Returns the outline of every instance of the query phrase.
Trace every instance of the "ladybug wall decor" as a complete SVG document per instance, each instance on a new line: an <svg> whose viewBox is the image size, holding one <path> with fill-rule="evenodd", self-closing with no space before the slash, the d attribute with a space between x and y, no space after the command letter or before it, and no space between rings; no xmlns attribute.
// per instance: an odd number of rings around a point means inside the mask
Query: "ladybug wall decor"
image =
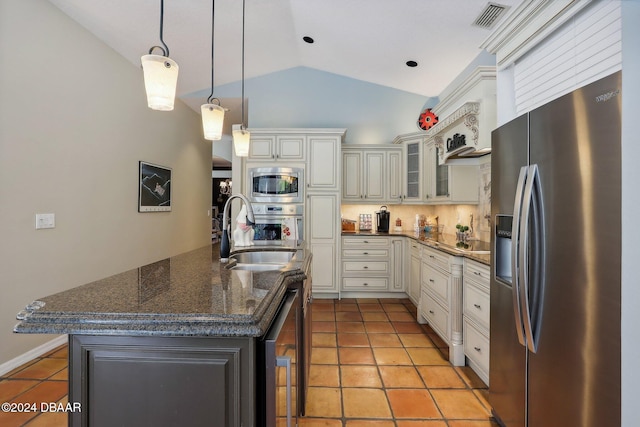
<svg viewBox="0 0 640 427"><path fill-rule="evenodd" d="M427 130L434 126L438 121L438 117L432 112L430 108L426 108L420 115L418 121L418 125L422 130Z"/></svg>

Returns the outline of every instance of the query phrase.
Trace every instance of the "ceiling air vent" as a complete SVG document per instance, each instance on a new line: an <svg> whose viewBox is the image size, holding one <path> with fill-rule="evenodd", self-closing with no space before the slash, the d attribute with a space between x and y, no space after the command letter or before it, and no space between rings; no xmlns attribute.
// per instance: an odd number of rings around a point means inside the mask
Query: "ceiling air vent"
<svg viewBox="0 0 640 427"><path fill-rule="evenodd" d="M489 29L499 20L509 8L508 6L502 5L495 3L488 3L484 10L481 13L475 21L474 25L482 28Z"/></svg>

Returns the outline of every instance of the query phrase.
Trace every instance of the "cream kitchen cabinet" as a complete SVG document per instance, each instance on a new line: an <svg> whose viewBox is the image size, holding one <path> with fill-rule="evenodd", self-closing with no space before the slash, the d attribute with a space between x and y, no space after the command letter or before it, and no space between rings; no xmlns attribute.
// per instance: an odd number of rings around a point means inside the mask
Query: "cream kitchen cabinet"
<svg viewBox="0 0 640 427"><path fill-rule="evenodd" d="M405 253L405 239L400 237L396 238L391 237L390 240L390 254L391 270L389 288L389 292L405 292L405 276L404 261L406 258Z"/></svg>
<svg viewBox="0 0 640 427"><path fill-rule="evenodd" d="M382 236L342 236L342 291L371 292L371 291L388 292L391 269L390 260L390 238Z"/></svg>
<svg viewBox="0 0 640 427"><path fill-rule="evenodd" d="M421 279L421 293L418 311L418 321L429 323L432 328L449 346L449 354L450 362L455 366L463 366L465 362L463 343L462 304L462 282L463 258L449 255L438 250L426 246L422 248Z"/></svg>
<svg viewBox="0 0 640 427"><path fill-rule="evenodd" d="M409 273L409 278L407 288L407 293L409 297L416 306L419 306L421 287L421 261L422 245L410 239L406 239L409 249L409 265L408 269Z"/></svg>
<svg viewBox="0 0 640 427"><path fill-rule="evenodd" d="M387 171L385 183L387 184L387 201L390 203L397 203L401 202L403 193L403 182L402 177L403 169L402 152L399 148L398 150L390 150L387 154L387 165L386 169Z"/></svg>
<svg viewBox="0 0 640 427"><path fill-rule="evenodd" d="M308 147L307 148L308 155L306 171L306 180L308 190L340 192L340 158L342 139L345 131L336 131L325 133L307 134Z"/></svg>
<svg viewBox="0 0 640 427"><path fill-rule="evenodd" d="M339 216L339 194L307 192L305 211L306 218L305 231L305 239L313 255L312 262L313 294L330 294L334 296L339 293L338 280L337 260L339 259L341 222Z"/></svg>
<svg viewBox="0 0 640 427"><path fill-rule="evenodd" d="M344 146L342 153L343 178L342 183L342 203L397 203L400 197L400 182L401 164L400 149L387 147L383 149L378 146L360 146L348 147Z"/></svg>
<svg viewBox="0 0 640 427"><path fill-rule="evenodd" d="M424 159L423 170L424 180L423 184L424 192L424 201L428 203L437 204L452 204L456 203L477 204L479 200L479 166L475 165L438 165L438 149L433 139L426 141L424 148Z"/></svg>
<svg viewBox="0 0 640 427"><path fill-rule="evenodd" d="M399 144L402 146L404 158L403 165L403 177L401 198L403 203L412 203L410 202L421 203L423 200L423 152L424 132L398 136L394 141L394 144Z"/></svg>
<svg viewBox="0 0 640 427"><path fill-rule="evenodd" d="M463 285L463 316L464 322L463 329L464 351L469 365L485 383L489 385L490 323L490 274L488 266L465 258L464 264Z"/></svg>
<svg viewBox="0 0 640 427"><path fill-rule="evenodd" d="M247 161L264 162L288 162L295 161L304 162L305 158L305 151L307 143L305 135L299 134L286 135L257 133L251 132L251 141Z"/></svg>
<svg viewBox="0 0 640 427"><path fill-rule="evenodd" d="M233 188L247 191L249 168L259 166L279 166L300 168L304 170L305 186L304 209L304 239L313 254L312 262L314 295L322 297L339 297L341 241L340 198L342 171L341 147L346 130L330 128L252 128L249 157L243 158L233 155L233 181L241 183Z"/></svg>

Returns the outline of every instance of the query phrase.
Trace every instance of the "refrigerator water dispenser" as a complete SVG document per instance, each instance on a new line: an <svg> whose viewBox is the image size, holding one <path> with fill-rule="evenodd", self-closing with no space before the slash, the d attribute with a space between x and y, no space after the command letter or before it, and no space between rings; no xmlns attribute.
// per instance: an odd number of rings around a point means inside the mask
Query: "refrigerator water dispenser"
<svg viewBox="0 0 640 427"><path fill-rule="evenodd" d="M496 226L495 231L495 274L496 278L509 285L512 285L512 228L513 216L509 215L503 215L497 214L495 222Z"/></svg>

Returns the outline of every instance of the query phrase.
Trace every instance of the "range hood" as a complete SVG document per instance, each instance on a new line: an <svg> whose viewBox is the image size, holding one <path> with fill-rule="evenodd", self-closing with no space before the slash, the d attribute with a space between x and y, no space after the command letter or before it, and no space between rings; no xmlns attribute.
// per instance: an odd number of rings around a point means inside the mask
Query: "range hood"
<svg viewBox="0 0 640 427"><path fill-rule="evenodd" d="M496 126L496 100L495 67L479 67L464 81L448 93L433 110L439 117L438 123L426 131L427 139L433 139L438 150L438 164L473 164L478 163L478 158L491 153L491 132Z"/></svg>

